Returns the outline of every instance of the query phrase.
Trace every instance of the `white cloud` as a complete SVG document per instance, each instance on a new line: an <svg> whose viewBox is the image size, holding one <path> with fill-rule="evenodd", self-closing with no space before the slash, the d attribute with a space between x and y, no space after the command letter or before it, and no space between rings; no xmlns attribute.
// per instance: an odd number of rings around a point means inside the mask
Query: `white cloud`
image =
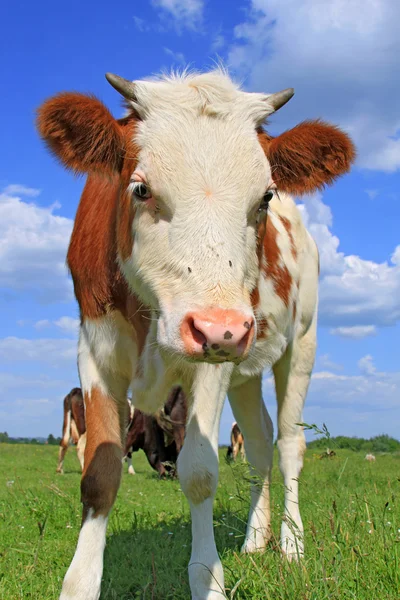
<svg viewBox="0 0 400 600"><path fill-rule="evenodd" d="M195 29L201 25L203 17L203 12L204 4L203 0L152 0L152 4L173 19L175 25L178 31L182 29L182 28Z"/></svg>
<svg viewBox="0 0 400 600"><path fill-rule="evenodd" d="M365 326L358 326L342 327L332 328L330 331L331 334L347 338L358 339L373 335L376 335L377 331L376 327L373 325L367 325Z"/></svg>
<svg viewBox="0 0 400 600"><path fill-rule="evenodd" d="M358 372L349 374L341 372L337 373L327 366L324 370L315 370L312 376L309 390L306 400L303 420L307 423L316 423L320 428L324 422L332 435L344 435L370 437L384 432L399 439L400 421L400 371L381 372L376 368L372 355L367 355L358 360ZM275 437L277 432L276 423L276 405L273 379L268 373L263 380L263 396L274 424ZM228 439L229 432L228 426L232 413L227 406L224 411L225 416L224 423L223 440ZM322 357L318 357L316 369L320 369L321 365L320 361ZM307 439L314 439L313 433L308 433Z"/></svg>
<svg viewBox="0 0 400 600"><path fill-rule="evenodd" d="M320 193L304 199L299 206L304 222L317 243L320 254L321 273L320 282L320 304L319 309L320 323L334 328L332 333L349 337L361 337L361 335L373 335L375 327L395 324L400 318L400 246L396 247L391 257L386 262L378 263L364 259L356 255L347 255L339 251L340 240L331 232L332 216L330 208L324 204Z"/></svg>
<svg viewBox="0 0 400 600"><path fill-rule="evenodd" d="M214 38L211 45L211 50L212 52L216 52L224 47L226 43L226 41L223 35L219 34L216 34Z"/></svg>
<svg viewBox="0 0 400 600"><path fill-rule="evenodd" d="M330 369L335 371L339 371L343 370L343 365L336 363L332 361L329 354L322 354L324 355L317 356L316 364L320 367L327 369Z"/></svg>
<svg viewBox="0 0 400 600"><path fill-rule="evenodd" d="M379 194L379 190L373 189L366 189L365 191L368 196L371 199L369 200L374 200Z"/></svg>
<svg viewBox="0 0 400 600"><path fill-rule="evenodd" d="M54 324L66 333L76 336L78 333L80 323L79 319L72 318L72 317L65 316L53 322Z"/></svg>
<svg viewBox="0 0 400 600"><path fill-rule="evenodd" d="M322 397L326 406L332 405L341 406L346 412L359 411L360 407L371 410L389 410L399 408L400 404L400 372L378 372L375 366L371 355L366 355L357 362L361 374L345 375L325 371L315 372L312 376L312 381L307 402L308 406L321 406Z"/></svg>
<svg viewBox="0 0 400 600"><path fill-rule="evenodd" d="M0 360L4 362L13 363L26 361L31 362L38 362L55 366L67 363L71 365L76 362L77 354L77 345L76 340L60 338L58 339L42 338L38 339L26 339L13 336L0 339Z"/></svg>
<svg viewBox="0 0 400 600"><path fill-rule="evenodd" d="M45 328L49 327L51 324L51 322L49 320L45 319L37 321L34 325L34 327L39 330ZM20 324L23 324L23 321L21 321Z"/></svg>
<svg viewBox="0 0 400 600"><path fill-rule="evenodd" d="M185 65L186 61L184 54L180 52L175 52L170 49L166 47L163 48L163 49L165 53L166 54L172 58L175 63L178 63L182 65Z"/></svg>
<svg viewBox="0 0 400 600"><path fill-rule="evenodd" d="M39 375L41 376L24 376L20 374L16 375L11 373L4 372L0 372L0 387L4 397L4 392L13 390L16 388L25 388L44 389L57 387L61 384L65 384L65 382L49 376Z"/></svg>
<svg viewBox="0 0 400 600"><path fill-rule="evenodd" d="M53 213L60 207L56 204L45 209L32 202L28 203L21 199L21 186L8 186L9 193L4 192L0 194L0 286L16 292L27 291L31 292L43 303L48 303L56 301L64 301L72 299L72 285L68 277L65 262L68 245L73 223L71 219L59 216ZM9 191L19 188L19 196L16 191Z"/></svg>
<svg viewBox="0 0 400 600"><path fill-rule="evenodd" d="M390 172L400 169L400 117L398 109L398 98L400 90L400 37L397 32L400 18L400 3L389 0L331 0L325 3L317 0L251 0L246 20L234 29L236 40L229 53L229 63L245 80L248 88L273 92L286 87L295 87L296 96L274 120L281 124L285 118L285 127L306 118L324 117L338 123L352 133L358 148L358 164L362 167Z"/></svg>
<svg viewBox="0 0 400 600"><path fill-rule="evenodd" d="M145 20L139 17L134 15L133 18L134 23L137 29L141 32L149 31L150 30L150 26L147 24Z"/></svg>
<svg viewBox="0 0 400 600"><path fill-rule="evenodd" d="M361 372L366 375L375 375L376 373L376 368L373 362L373 358L371 355L367 355L363 357L358 361L358 366Z"/></svg>
<svg viewBox="0 0 400 600"><path fill-rule="evenodd" d="M40 196L41 190L34 188L29 187L19 184L10 184L4 189L3 193L7 195L11 195L13 196L18 195L22 196L35 197Z"/></svg>

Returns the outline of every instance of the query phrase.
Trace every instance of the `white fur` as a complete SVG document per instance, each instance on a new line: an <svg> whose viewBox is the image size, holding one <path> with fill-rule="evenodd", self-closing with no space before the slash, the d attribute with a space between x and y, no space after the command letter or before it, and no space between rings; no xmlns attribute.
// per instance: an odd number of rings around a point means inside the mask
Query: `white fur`
<svg viewBox="0 0 400 600"><path fill-rule="evenodd" d="M139 148L138 170L143 172L160 208L156 211L144 203L137 204L132 228L134 239L132 255L126 260L119 259L124 277L141 300L152 309L150 330L142 356L138 357L135 332L118 311L96 321L84 320L79 346L82 387L87 390L93 385L120 393L126 381L132 382L133 404L146 412L153 412L163 403L172 385L180 382L190 397L186 440L177 465L181 484L191 507L193 540L189 572L192 600L217 600L223 597L224 579L215 544L212 523L212 506L218 479L218 427L225 395L228 391L233 411L246 441L246 454L261 484L252 486L250 515L243 550L249 552L264 549L270 536L269 490L272 461L272 423L261 397L262 370L273 367L278 398L278 446L285 487L285 518L281 534L282 549L292 559L303 554L303 529L298 502L298 479L302 465L304 434L299 425L314 359L317 297L317 250L292 199L284 193L271 201L269 215L276 230L281 263L286 266L293 281L288 307L277 294L274 280L268 274L268 256L263 256L260 272L256 250L257 210L267 187L273 183L271 168L257 140L255 126L268 112L268 101L260 95L244 94L223 74L216 72L203 75L184 75L158 81L139 82L136 87L136 99L131 106L142 117L135 140ZM193 310L204 310L212 306L253 314L249 295L257 285L261 298L254 317L268 322L268 335L255 341L248 356L239 366L191 363L184 358L180 327L184 315ZM88 583L101 569L88 565L85 540L98 538L94 555L99 566L106 531L89 523L82 530L76 555L69 570L79 575L83 590L61 599L95 599L98 591L88 590ZM291 240L279 217L288 218L298 257L292 255Z"/></svg>
<svg viewBox="0 0 400 600"><path fill-rule="evenodd" d="M192 552L189 564L189 576L192 598L198 600L220 600L224 597L224 580L222 566L216 549L213 530L213 503L218 481L218 441L220 418L233 366L227 363L220 367L203 363L197 370L193 388L193 396L189 412L184 445L178 459L178 472L182 488L189 501L192 520ZM214 376L218 371L218 377Z"/></svg>
<svg viewBox="0 0 400 600"><path fill-rule="evenodd" d="M100 590L103 567L103 555L106 538L107 518L102 516L94 517L90 509L88 516L81 529L74 558L66 574L63 584L60 600L98 600L100 594Z"/></svg>
<svg viewBox="0 0 400 600"><path fill-rule="evenodd" d="M77 454L81 467L82 472L84 468L84 455L86 444L86 431L84 434L80 436L78 441L77 444Z"/></svg>
<svg viewBox="0 0 400 600"><path fill-rule="evenodd" d="M129 457L127 458L128 468L128 474L133 475L135 475L136 474L133 466L131 457Z"/></svg>

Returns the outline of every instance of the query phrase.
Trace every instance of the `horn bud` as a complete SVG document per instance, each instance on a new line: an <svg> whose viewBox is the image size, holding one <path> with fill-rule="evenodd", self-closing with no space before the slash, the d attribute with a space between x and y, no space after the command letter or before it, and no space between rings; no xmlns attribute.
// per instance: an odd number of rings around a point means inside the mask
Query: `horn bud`
<svg viewBox="0 0 400 600"><path fill-rule="evenodd" d="M115 89L124 97L129 100L135 100L136 98L135 87L134 83L119 76L111 73L106 73L105 77L110 84Z"/></svg>
<svg viewBox="0 0 400 600"><path fill-rule="evenodd" d="M288 88L283 90L276 93L272 94L267 97L267 100L275 112L283 106L293 97L294 93L294 88Z"/></svg>

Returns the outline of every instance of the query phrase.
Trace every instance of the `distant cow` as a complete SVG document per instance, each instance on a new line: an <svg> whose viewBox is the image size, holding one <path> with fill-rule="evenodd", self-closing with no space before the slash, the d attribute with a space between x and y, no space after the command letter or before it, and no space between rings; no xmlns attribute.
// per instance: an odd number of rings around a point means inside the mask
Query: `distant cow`
<svg viewBox="0 0 400 600"><path fill-rule="evenodd" d="M132 476L135 472L132 464L132 452L142 449L145 453L151 467L162 477L173 468L184 442L186 420L187 416L187 403L185 395L180 387L174 387L171 391L164 407L153 416L145 414L138 409L133 409L133 416L129 426L125 444L125 455L128 461L128 471Z"/></svg>
<svg viewBox="0 0 400 600"><path fill-rule="evenodd" d="M58 473L63 473L63 464L65 455L68 449L69 443L71 439L77 446L77 455L83 471L84 464L84 453L86 442L86 435L85 412L82 392L80 388L73 388L64 399L64 414L62 436L59 449L58 464L56 471Z"/></svg>
<svg viewBox="0 0 400 600"><path fill-rule="evenodd" d="M375 462L376 458L373 454L370 453L365 456L365 459L370 462Z"/></svg>
<svg viewBox="0 0 400 600"><path fill-rule="evenodd" d="M228 448L227 454L227 458L235 461L240 451L242 460L245 460L245 455L244 438L239 427L235 421L232 426L231 433L231 444Z"/></svg>
<svg viewBox="0 0 400 600"><path fill-rule="evenodd" d="M330 458L334 458L336 456L336 452L334 450L330 450L328 447L325 452L324 452L320 455L319 456L320 459Z"/></svg>
<svg viewBox="0 0 400 600"><path fill-rule="evenodd" d="M62 436L59 449L58 465L56 471L58 473L63 473L63 464L65 456L69 446L70 441L77 445L77 455L81 466L82 472L84 467L84 455L86 443L86 433L85 410L82 392L80 388L73 388L64 399L64 414ZM127 401L129 406L126 426L129 427L133 414L133 408L129 399Z"/></svg>

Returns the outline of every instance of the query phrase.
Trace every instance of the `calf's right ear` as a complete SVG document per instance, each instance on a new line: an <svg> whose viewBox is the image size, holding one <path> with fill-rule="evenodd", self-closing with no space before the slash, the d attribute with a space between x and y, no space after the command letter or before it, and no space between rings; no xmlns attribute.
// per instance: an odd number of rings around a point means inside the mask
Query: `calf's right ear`
<svg viewBox="0 0 400 600"><path fill-rule="evenodd" d="M124 138L121 127L101 101L94 97L76 93L62 93L42 103L38 110L36 123L39 133L52 153L59 159L64 166L80 174L96 171L111 174L121 171L124 151Z"/></svg>

